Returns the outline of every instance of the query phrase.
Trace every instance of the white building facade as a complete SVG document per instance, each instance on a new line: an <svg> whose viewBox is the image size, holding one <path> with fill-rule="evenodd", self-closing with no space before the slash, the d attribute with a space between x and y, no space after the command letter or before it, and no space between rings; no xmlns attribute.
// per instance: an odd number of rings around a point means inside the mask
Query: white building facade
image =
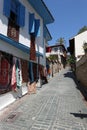
<svg viewBox="0 0 87 130"><path fill-rule="evenodd" d="M75 56L77 62L85 53L83 47L84 43L87 42L87 31L83 32L77 35L69 40L70 44L71 51L72 51L72 49ZM72 48L72 46L73 46L73 47Z"/></svg>
<svg viewBox="0 0 87 130"><path fill-rule="evenodd" d="M44 32L44 27L48 24L53 22L54 20L52 16L48 10L45 4L42 0L0 0L0 105L0 110L2 109L14 101L18 98L27 93L27 88L26 84L29 80L33 81L38 79L39 73L39 65L44 66L46 65L45 56L45 43L48 40L44 34L44 33L48 34L48 31ZM20 72L18 79L16 75L16 81L15 82L14 76L13 77L14 80L12 80L12 74L13 76L14 74L14 64L16 68L16 71ZM17 79L20 84L18 87L17 83ZM17 85L11 83L16 82L16 84ZM16 89L18 91L15 93ZM43 12L44 10L45 14ZM12 90L14 89L15 91ZM4 102L1 101L3 100Z"/></svg>

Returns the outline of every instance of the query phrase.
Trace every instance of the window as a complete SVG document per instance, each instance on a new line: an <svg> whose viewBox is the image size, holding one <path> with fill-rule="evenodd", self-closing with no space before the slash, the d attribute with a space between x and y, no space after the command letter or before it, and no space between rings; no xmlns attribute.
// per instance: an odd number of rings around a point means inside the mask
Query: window
<svg viewBox="0 0 87 130"><path fill-rule="evenodd" d="M35 36L40 36L40 20L39 19L35 19Z"/></svg>
<svg viewBox="0 0 87 130"><path fill-rule="evenodd" d="M8 26L7 36L18 42L19 40L19 27L16 22L17 20L17 15L12 11L10 11L10 15L9 19Z"/></svg>
<svg viewBox="0 0 87 130"><path fill-rule="evenodd" d="M25 8L19 1L15 0L4 0L3 13L5 16L9 18L10 16L11 11L15 13L17 16L16 23L19 27L23 27L25 24Z"/></svg>
<svg viewBox="0 0 87 130"><path fill-rule="evenodd" d="M56 53L58 51L58 47L55 47L54 50Z"/></svg>
<svg viewBox="0 0 87 130"><path fill-rule="evenodd" d="M34 33L35 22L34 13L29 13L29 34Z"/></svg>
<svg viewBox="0 0 87 130"><path fill-rule="evenodd" d="M34 13L29 13L29 34L33 34L32 33L36 36L40 36L40 20L39 19L35 19Z"/></svg>
<svg viewBox="0 0 87 130"><path fill-rule="evenodd" d="M9 18L12 22L12 23L16 24L17 19L16 21L17 17L17 15L13 12L11 10L10 14L10 18Z"/></svg>

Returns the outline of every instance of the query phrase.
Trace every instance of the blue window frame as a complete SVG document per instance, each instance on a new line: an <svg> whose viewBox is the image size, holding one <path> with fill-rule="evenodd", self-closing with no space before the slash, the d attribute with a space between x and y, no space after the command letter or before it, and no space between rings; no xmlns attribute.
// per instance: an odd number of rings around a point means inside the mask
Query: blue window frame
<svg viewBox="0 0 87 130"><path fill-rule="evenodd" d="M10 16L10 12L11 4L11 0L6 1L8 0L4 0L3 13L5 16L9 18Z"/></svg>
<svg viewBox="0 0 87 130"><path fill-rule="evenodd" d="M34 33L35 29L35 22L34 13L29 13L29 34Z"/></svg>
<svg viewBox="0 0 87 130"><path fill-rule="evenodd" d="M34 13L29 13L29 34L34 33L36 37L37 36L40 36L40 19L35 19Z"/></svg>
<svg viewBox="0 0 87 130"><path fill-rule="evenodd" d="M17 3L19 3L15 1L17 0L11 0L11 11L13 11L16 15L17 13Z"/></svg>
<svg viewBox="0 0 87 130"><path fill-rule="evenodd" d="M21 27L23 27L25 24L25 7L21 4L19 2L19 5L17 9L17 24Z"/></svg>
<svg viewBox="0 0 87 130"><path fill-rule="evenodd" d="M16 21L17 25L19 25L21 27L23 27L25 24L25 7L17 0L12 1L14 0L4 0L3 13L5 16L9 18L10 16L10 12L13 11L17 16L17 23Z"/></svg>
<svg viewBox="0 0 87 130"><path fill-rule="evenodd" d="M35 19L35 36L40 36L40 20L39 19Z"/></svg>

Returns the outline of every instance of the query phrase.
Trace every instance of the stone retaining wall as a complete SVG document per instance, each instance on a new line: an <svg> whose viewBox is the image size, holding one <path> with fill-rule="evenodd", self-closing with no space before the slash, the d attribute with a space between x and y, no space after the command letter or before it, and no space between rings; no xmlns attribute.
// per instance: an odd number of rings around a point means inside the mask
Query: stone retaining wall
<svg viewBox="0 0 87 130"><path fill-rule="evenodd" d="M83 56L76 64L76 74L77 78L82 84L83 85L87 88L87 54Z"/></svg>

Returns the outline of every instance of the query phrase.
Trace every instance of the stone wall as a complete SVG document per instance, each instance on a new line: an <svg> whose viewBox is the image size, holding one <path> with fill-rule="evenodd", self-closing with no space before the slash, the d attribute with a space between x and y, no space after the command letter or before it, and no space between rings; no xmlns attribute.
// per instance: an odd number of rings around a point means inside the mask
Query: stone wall
<svg viewBox="0 0 87 130"><path fill-rule="evenodd" d="M82 84L83 85L87 88L87 54L83 56L76 64L76 74L77 78Z"/></svg>
<svg viewBox="0 0 87 130"><path fill-rule="evenodd" d="M51 62L50 67L50 76L52 77L57 73L59 72L59 67L60 69L59 64L60 63L54 63L52 64Z"/></svg>

